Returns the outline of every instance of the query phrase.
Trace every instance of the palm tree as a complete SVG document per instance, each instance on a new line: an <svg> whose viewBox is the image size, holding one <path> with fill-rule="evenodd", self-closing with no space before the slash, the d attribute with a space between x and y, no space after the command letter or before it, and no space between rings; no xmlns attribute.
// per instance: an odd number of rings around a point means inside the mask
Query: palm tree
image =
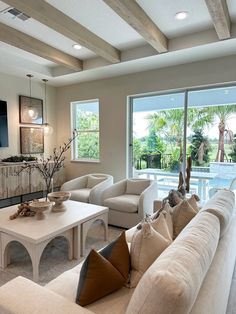
<svg viewBox="0 0 236 314"><path fill-rule="evenodd" d="M173 143L179 147L180 153L180 159L183 153L183 143L184 121L184 109L172 109L168 110L162 110L156 113L147 115L147 119L149 120L149 127L155 130L157 133L161 131L165 138L171 143ZM199 115L197 109L192 109L192 108L188 110L188 118L187 125L190 126L195 123L199 120Z"/></svg>
<svg viewBox="0 0 236 314"><path fill-rule="evenodd" d="M233 139L233 133L232 131L228 129L227 124L228 119L234 114L236 113L236 105L226 105L222 106L218 106L206 107L200 110L199 111L199 117L196 123L195 122L195 127L197 127L197 125L201 125L202 127L208 125L212 125L215 121L216 118L218 121L218 147L216 156L215 161L225 162L224 161L224 157L226 156L225 151L225 138L228 138L231 143Z"/></svg>
<svg viewBox="0 0 236 314"><path fill-rule="evenodd" d="M169 110L163 110L156 113L150 114L147 117L147 118L149 122L149 127L157 132L161 131L165 138L171 143L177 144L180 150L180 156L182 156L183 148L183 144L182 140L183 140L184 118L184 110L182 109L173 109Z"/></svg>

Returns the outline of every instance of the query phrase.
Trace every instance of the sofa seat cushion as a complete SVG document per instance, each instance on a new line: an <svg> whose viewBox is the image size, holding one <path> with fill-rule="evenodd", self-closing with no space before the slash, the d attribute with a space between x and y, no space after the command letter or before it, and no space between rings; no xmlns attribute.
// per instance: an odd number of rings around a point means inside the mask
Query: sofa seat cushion
<svg viewBox="0 0 236 314"><path fill-rule="evenodd" d="M205 212L197 214L176 239L155 261L144 274L135 290L130 302L126 314L134 313L157 314L169 313L170 314L185 314L189 313L196 299L203 281L214 257L219 240L220 230L219 219L210 213Z"/></svg>
<svg viewBox="0 0 236 314"><path fill-rule="evenodd" d="M45 288L49 289L58 294L73 302L75 302L77 289L79 280L79 276L81 268L83 264L83 262L82 262L75 267L67 271L66 271L45 285Z"/></svg>
<svg viewBox="0 0 236 314"><path fill-rule="evenodd" d="M221 232L221 236L223 236L225 232L228 228L232 219L234 211L235 211L235 195L233 191L225 189L223 189L214 194L213 197L209 200L208 200L201 210L201 211L205 211L210 212L215 215L217 216L220 221Z"/></svg>
<svg viewBox="0 0 236 314"><path fill-rule="evenodd" d="M134 213L138 211L139 196L137 195L124 194L116 197L106 199L104 202L104 206L110 207L108 208L124 212Z"/></svg>
<svg viewBox="0 0 236 314"><path fill-rule="evenodd" d="M127 287L122 287L122 288L100 299L85 307L86 309L91 311L96 314L125 314L130 300L134 291L134 289L126 288Z"/></svg>
<svg viewBox="0 0 236 314"><path fill-rule="evenodd" d="M71 196L70 198L71 200L83 202L88 203L89 201L89 197L91 190L92 189L86 188L82 188L84 189L73 190L69 192L71 192Z"/></svg>
<svg viewBox="0 0 236 314"><path fill-rule="evenodd" d="M134 289L127 288L123 286L122 288L100 299L85 307L86 309L90 309L93 313L100 314L104 314L117 313L121 314L125 313L129 302L133 293ZM80 263L80 264L73 268L63 273L53 280L44 286L46 288L60 295L69 300L75 304L77 290L80 272L83 262Z"/></svg>

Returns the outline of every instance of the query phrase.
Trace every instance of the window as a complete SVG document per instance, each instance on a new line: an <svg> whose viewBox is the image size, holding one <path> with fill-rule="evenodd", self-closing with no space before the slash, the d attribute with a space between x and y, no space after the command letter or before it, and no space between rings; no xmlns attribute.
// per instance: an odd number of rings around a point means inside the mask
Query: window
<svg viewBox="0 0 236 314"><path fill-rule="evenodd" d="M99 100L90 100L88 101L73 102L71 107L72 111L72 128L78 130L79 134L75 141L73 149L73 160L88 160L95 161L99 160Z"/></svg>
<svg viewBox="0 0 236 314"><path fill-rule="evenodd" d="M236 177L236 86L223 86L210 88L186 90L172 93L131 97L130 107L131 111L130 143L129 148L129 175L152 178L158 181L158 197L164 198L168 194L170 189L177 189L179 180L179 172L186 168L187 158L191 156L191 169L190 192L198 194L201 200L206 200L215 188L224 187L229 187L231 182Z"/></svg>

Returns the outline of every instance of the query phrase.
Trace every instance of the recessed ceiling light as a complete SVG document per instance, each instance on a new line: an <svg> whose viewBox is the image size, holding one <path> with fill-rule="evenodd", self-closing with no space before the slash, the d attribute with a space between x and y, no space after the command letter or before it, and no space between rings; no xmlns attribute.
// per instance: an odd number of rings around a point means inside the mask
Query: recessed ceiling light
<svg viewBox="0 0 236 314"><path fill-rule="evenodd" d="M74 49L78 50L82 48L83 47L78 44L74 44L73 47Z"/></svg>
<svg viewBox="0 0 236 314"><path fill-rule="evenodd" d="M227 90L224 90L224 94L227 95L229 94L229 90L225 89Z"/></svg>
<svg viewBox="0 0 236 314"><path fill-rule="evenodd" d="M184 11L182 11L175 14L175 19L179 20L183 20L187 18L188 14L188 12Z"/></svg>

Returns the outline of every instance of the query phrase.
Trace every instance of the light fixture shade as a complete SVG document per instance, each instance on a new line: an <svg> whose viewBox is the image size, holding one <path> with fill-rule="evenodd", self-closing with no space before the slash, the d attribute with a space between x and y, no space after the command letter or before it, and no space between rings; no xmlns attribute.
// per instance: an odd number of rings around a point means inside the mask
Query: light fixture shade
<svg viewBox="0 0 236 314"><path fill-rule="evenodd" d="M28 113L29 117L33 120L37 119L38 115L38 113L36 109L31 106L29 106L28 109Z"/></svg>
<svg viewBox="0 0 236 314"><path fill-rule="evenodd" d="M48 124L49 123L45 123L43 124L44 134L45 136L50 135L53 133L53 127Z"/></svg>
<svg viewBox="0 0 236 314"><path fill-rule="evenodd" d="M28 115L31 120L33 120L37 119L38 115L38 113L37 109L32 106L32 97L31 93L32 95L31 90L31 80L33 76L34 75L29 74L25 75L29 78L29 82L30 98L30 103L28 107Z"/></svg>

